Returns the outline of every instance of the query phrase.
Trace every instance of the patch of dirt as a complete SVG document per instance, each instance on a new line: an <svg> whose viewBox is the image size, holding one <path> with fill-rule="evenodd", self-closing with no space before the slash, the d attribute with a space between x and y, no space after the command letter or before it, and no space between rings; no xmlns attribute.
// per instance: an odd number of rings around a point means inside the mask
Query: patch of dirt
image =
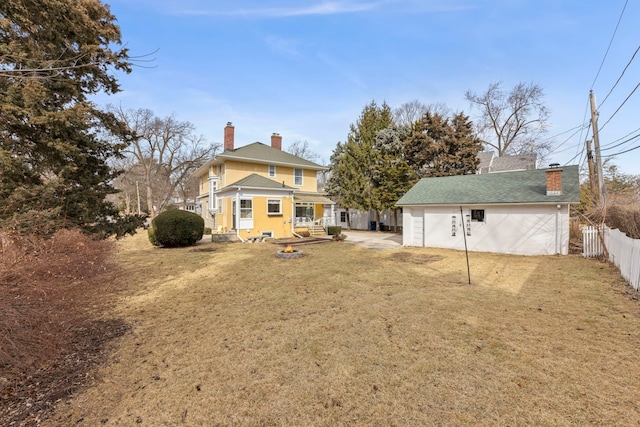
<svg viewBox="0 0 640 427"><path fill-rule="evenodd" d="M397 252L392 255L392 259L395 261L410 263L415 264L421 264L435 262L440 261L444 258L439 255L420 254L416 254L407 252Z"/></svg>
<svg viewBox="0 0 640 427"><path fill-rule="evenodd" d="M71 334L71 342L67 353L58 360L52 360L51 363L24 377L12 382L7 379L0 379L0 424L7 426L35 426L53 413L54 405L81 389L95 379L89 375L95 367L103 363L108 355L110 350L108 343L112 340L125 334L131 328L126 323L119 319L91 321L83 325L75 325L74 329Z"/></svg>

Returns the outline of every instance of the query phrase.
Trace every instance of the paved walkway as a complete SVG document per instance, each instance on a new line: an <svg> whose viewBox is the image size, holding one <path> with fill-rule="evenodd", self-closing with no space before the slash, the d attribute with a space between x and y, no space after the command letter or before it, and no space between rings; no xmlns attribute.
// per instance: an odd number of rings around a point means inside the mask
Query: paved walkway
<svg viewBox="0 0 640 427"><path fill-rule="evenodd" d="M383 250L394 249L402 246L402 235L394 233L386 232L365 231L347 230L343 229L343 233L348 237L344 242L357 244L370 249Z"/></svg>

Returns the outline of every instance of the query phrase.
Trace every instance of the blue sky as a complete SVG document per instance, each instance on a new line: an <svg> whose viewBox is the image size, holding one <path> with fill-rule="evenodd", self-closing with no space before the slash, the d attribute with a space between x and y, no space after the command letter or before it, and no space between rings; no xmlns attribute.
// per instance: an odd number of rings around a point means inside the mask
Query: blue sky
<svg viewBox="0 0 640 427"><path fill-rule="evenodd" d="M284 148L297 140L304 141L327 162L338 141L344 141L366 103L386 101L392 108L416 99L426 104L441 102L453 110L474 116L464 96L465 91L483 92L491 82L502 81L506 89L520 82L535 82L545 90L545 102L551 111L551 128L548 135L557 149L548 159L562 164L584 162L584 140L592 133L569 131L585 123L589 91L592 87L598 100L601 126L611 118L600 133L601 146L613 145L639 134L640 90L624 102L640 81L640 55L632 62L609 97L605 99L640 44L640 3L629 0L605 59L602 63L626 0L595 1L567 0L251 0L229 1L205 0L106 0L121 27L123 40L133 56L153 53L153 68L136 67L132 74L119 76L122 92L114 96L97 98L99 103L118 103L127 108L150 108L160 117L174 113L179 120L192 122L209 141L222 142L224 124L230 121L234 123L237 147L257 140L268 144L273 131L282 134ZM614 161L626 173L640 174L640 149L617 155ZM602 153L611 154L640 145L639 137Z"/></svg>

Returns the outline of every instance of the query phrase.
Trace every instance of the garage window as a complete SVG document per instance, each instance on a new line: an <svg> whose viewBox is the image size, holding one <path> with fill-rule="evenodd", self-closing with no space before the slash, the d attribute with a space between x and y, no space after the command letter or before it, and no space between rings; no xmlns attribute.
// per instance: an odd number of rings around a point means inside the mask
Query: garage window
<svg viewBox="0 0 640 427"><path fill-rule="evenodd" d="M477 222L485 222L485 210L483 209L472 209L471 212L471 220Z"/></svg>

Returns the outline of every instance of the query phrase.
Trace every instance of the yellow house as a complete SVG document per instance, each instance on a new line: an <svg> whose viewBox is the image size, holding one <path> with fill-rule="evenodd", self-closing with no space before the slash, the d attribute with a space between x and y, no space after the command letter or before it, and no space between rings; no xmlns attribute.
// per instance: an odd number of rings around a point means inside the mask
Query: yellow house
<svg viewBox="0 0 640 427"><path fill-rule="evenodd" d="M259 237L283 238L296 236L305 231L315 234L326 234L326 226L333 224L335 216L333 211L334 203L317 190L317 173L327 168L281 150L282 136L273 133L270 146L257 142L239 148L234 147L234 126L229 122L224 130L224 151L199 168L193 175L198 180L199 188L198 202L201 207L200 211L206 226L216 230L232 232L241 240Z"/></svg>

